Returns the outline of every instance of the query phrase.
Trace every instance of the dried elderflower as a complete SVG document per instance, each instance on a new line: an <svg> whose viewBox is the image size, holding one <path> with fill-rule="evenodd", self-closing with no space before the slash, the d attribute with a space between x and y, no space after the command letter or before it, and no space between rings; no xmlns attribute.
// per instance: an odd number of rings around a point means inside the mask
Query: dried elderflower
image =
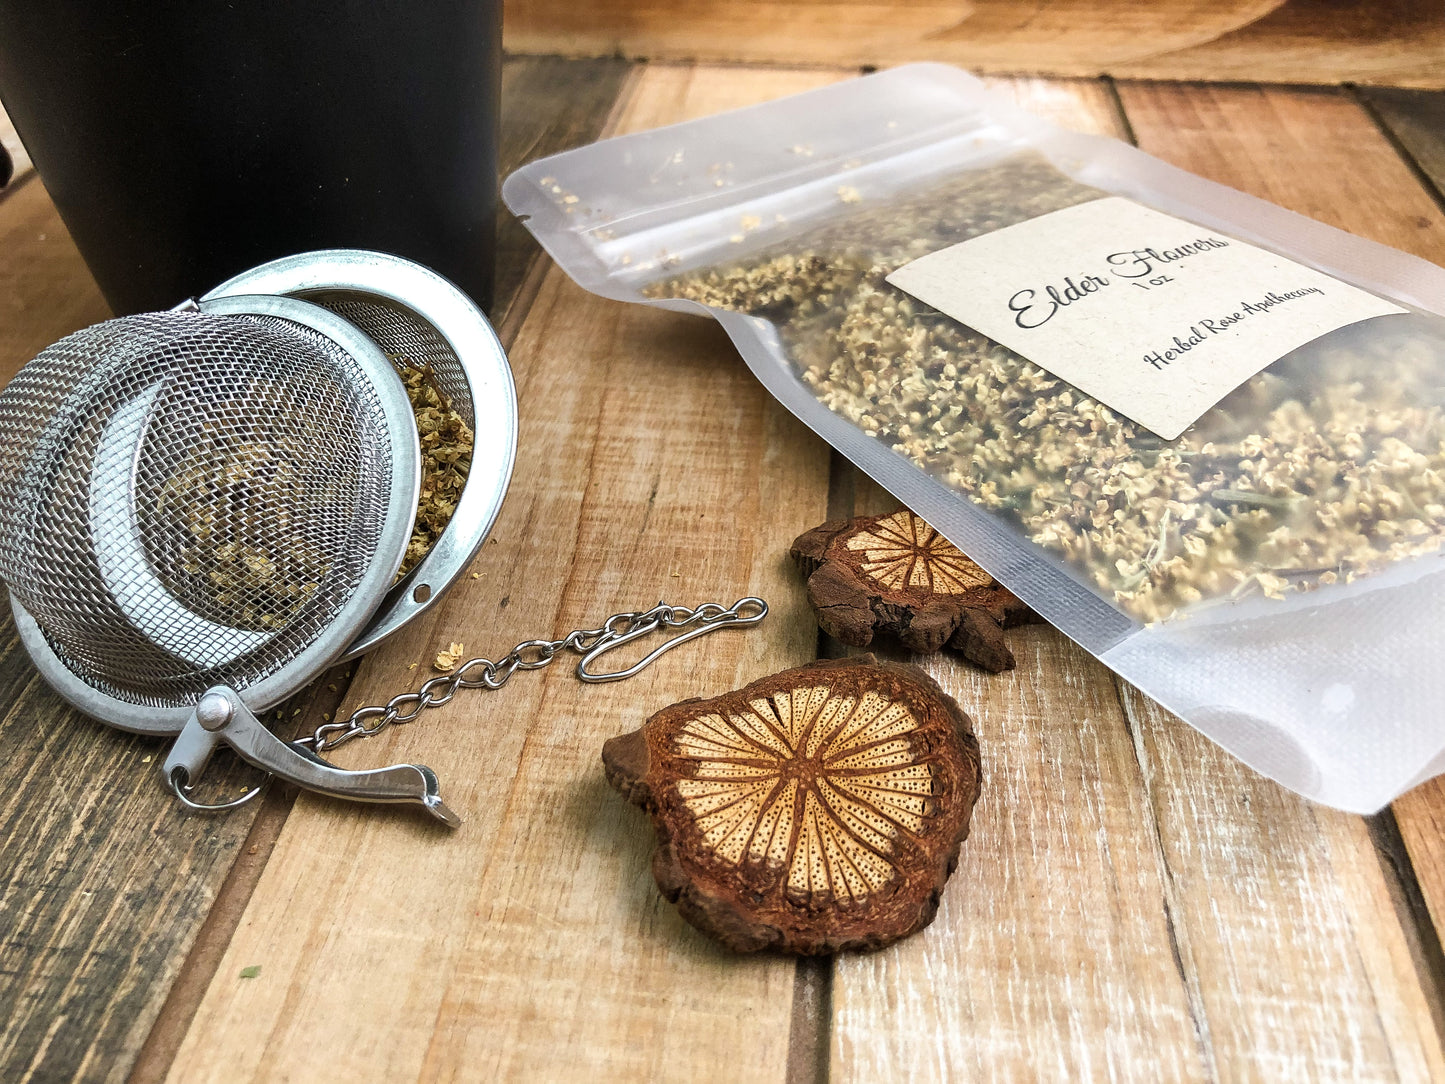
<svg viewBox="0 0 1445 1084"><path fill-rule="evenodd" d="M441 389L430 366L417 367L400 355L390 358L398 368L416 419L422 459L422 471L417 513L412 534L399 572L402 576L416 566L439 538L453 515L468 476L474 440L472 431Z"/></svg>
<svg viewBox="0 0 1445 1084"><path fill-rule="evenodd" d="M152 544L167 553L166 559L152 562L170 590L198 613L228 626L258 631L283 628L313 594L332 567L326 553L314 541L306 523L311 512L343 500L340 494L306 476L298 466L309 458L294 436L284 435L265 441L236 443L225 429L212 425L161 482L151 504L153 522L161 526L153 533Z"/></svg>
<svg viewBox="0 0 1445 1084"><path fill-rule="evenodd" d="M447 650L437 653L433 663L434 669L444 673L453 670L466 651L462 642L451 642Z"/></svg>
<svg viewBox="0 0 1445 1084"><path fill-rule="evenodd" d="M977 504L1012 522L1033 542L1064 559L1108 600L1143 621L1160 620L1201 601L1258 594L1269 599L1339 581L1437 549L1445 538L1445 419L1436 390L1445 379L1445 341L1423 316L1391 316L1336 331L1287 355L1228 395L1174 442L1162 440L1013 352L889 285L885 277L908 262L961 241L1105 195L1060 173L1031 152L956 176L941 185L832 218L827 224L739 261L650 284L647 296L685 299L768 318L801 380L827 406Z"/></svg>
<svg viewBox="0 0 1445 1084"><path fill-rule="evenodd" d="M683 701L652 716L640 730L607 741L602 756L608 779L655 820L660 839L652 868L660 889L687 920L736 951L774 950L805 955L881 947L929 924L968 828L981 781L978 750L967 715L926 674L914 667L880 663L867 656L816 663L779 673L714 699Z"/></svg>

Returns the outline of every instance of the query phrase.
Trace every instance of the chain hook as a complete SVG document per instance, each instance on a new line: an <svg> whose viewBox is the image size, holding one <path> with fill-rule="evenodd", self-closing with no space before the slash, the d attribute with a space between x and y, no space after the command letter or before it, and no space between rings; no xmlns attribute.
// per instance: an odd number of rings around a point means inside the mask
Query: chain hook
<svg viewBox="0 0 1445 1084"><path fill-rule="evenodd" d="M463 663L449 674L428 680L416 691L399 694L385 704L358 708L346 719L324 724L311 735L291 743L319 754L357 738L374 736L389 725L409 723L426 709L447 704L459 688L500 689L517 670L541 669L551 663L565 650L584 656L575 671L583 682L596 683L620 680L636 674L672 648L720 628L750 626L758 623L769 613L766 601L749 595L726 608L714 602L692 608L661 603L647 611L614 613L599 628L574 630L558 641L532 640L522 642L495 662L481 657ZM631 667L612 673L592 673L588 666L605 653L662 628L681 629L697 626L668 640Z"/></svg>
<svg viewBox="0 0 1445 1084"><path fill-rule="evenodd" d="M610 631L597 642L578 663L575 672L581 682L602 683L626 679L640 672L662 655L686 642L723 628L751 626L761 621L768 613L767 602L752 596L738 600L732 607L715 614L705 613L701 607L692 611L662 603L645 613L638 615L631 628L619 633ZM664 626L671 628L683 627L698 622L698 627L667 640L630 667L618 671L599 673L588 670L589 665L606 653L651 633Z"/></svg>

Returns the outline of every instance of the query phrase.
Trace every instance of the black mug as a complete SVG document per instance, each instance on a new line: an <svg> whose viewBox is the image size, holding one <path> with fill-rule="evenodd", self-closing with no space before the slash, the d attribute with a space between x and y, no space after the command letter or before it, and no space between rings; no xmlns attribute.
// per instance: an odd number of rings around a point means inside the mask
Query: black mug
<svg viewBox="0 0 1445 1084"><path fill-rule="evenodd" d="M502 0L0 0L0 98L106 299L118 314L167 308L265 260L320 247L372 248L413 259L452 279L484 307L492 301Z"/></svg>

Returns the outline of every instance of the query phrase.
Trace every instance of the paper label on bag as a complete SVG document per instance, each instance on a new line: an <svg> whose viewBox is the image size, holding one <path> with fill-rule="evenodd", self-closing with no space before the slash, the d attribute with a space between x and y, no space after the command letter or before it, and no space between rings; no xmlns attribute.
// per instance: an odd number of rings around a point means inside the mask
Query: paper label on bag
<svg viewBox="0 0 1445 1084"><path fill-rule="evenodd" d="M1173 440L1228 393L1285 354L1331 331L1374 317L1406 312L1400 307L1290 259L1120 197L1108 197L1049 213L957 244L911 262L888 275L887 282L1005 346L1159 436Z"/></svg>

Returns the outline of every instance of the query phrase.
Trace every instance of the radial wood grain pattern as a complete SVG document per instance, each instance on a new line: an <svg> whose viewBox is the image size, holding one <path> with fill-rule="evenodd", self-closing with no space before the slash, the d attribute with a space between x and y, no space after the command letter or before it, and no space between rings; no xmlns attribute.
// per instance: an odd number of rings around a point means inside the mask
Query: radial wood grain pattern
<svg viewBox="0 0 1445 1084"><path fill-rule="evenodd" d="M877 584L890 589L923 588L935 594L958 595L993 582L991 578L927 523L911 513L902 511L890 515L848 539L844 546L858 555L860 570Z"/></svg>
<svg viewBox="0 0 1445 1084"><path fill-rule="evenodd" d="M903 509L885 515L828 521L794 540L789 552L807 576L806 593L823 632L851 646L867 646L877 632L901 642L911 650L928 653L947 647L992 673L1011 668L1015 663L1004 638L1004 629L1038 619L1019 599L913 512Z"/></svg>
<svg viewBox="0 0 1445 1084"><path fill-rule="evenodd" d="M601 752L609 781L651 815L660 836L652 868L660 889L688 921L737 951L774 950L810 954L879 947L912 933L930 921L969 824L979 785L978 749L967 716L921 670L864 658L823 660L761 678L740 690L705 700L691 698L652 715L641 729L608 741Z"/></svg>

